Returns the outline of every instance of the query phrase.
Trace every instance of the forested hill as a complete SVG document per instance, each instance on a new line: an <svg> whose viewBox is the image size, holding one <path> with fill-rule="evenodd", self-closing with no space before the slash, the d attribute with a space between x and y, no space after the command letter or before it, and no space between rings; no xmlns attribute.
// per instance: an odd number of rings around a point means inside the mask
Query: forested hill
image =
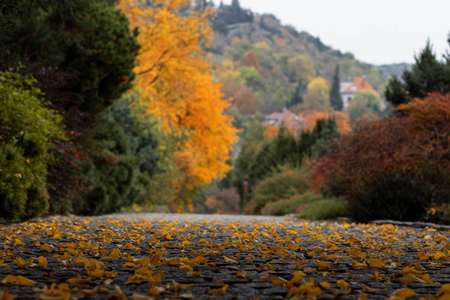
<svg viewBox="0 0 450 300"><path fill-rule="evenodd" d="M344 53L328 46L317 37L288 25L283 25L277 17L271 14L256 15L249 10L241 7L238 0L233 0L230 6L222 3L216 7L216 15L212 22L215 33L214 38L208 50L212 62L216 62L219 70L219 80L224 86L223 91L226 95L235 98L235 105L242 114L249 114L257 112L270 113L289 106L306 94L308 85L317 78L322 77L330 88L333 75L338 65L340 69L340 82L348 81L357 76L365 76L368 82L381 94L387 81L387 76L369 64L357 61L351 53ZM255 103L242 103L241 96L251 100Z"/></svg>

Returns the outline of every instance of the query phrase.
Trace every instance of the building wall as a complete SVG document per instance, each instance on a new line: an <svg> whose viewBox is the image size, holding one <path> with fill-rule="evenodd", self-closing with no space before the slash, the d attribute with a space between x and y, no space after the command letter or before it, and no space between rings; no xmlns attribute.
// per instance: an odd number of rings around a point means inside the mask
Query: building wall
<svg viewBox="0 0 450 300"><path fill-rule="evenodd" d="M353 94L351 93L342 93L341 96L343 103L344 110L345 109L347 109L351 100L353 99Z"/></svg>

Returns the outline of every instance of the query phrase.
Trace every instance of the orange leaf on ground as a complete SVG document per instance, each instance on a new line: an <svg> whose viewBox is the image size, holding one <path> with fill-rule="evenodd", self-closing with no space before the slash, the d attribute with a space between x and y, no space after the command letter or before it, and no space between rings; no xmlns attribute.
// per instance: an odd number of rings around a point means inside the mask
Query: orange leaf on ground
<svg viewBox="0 0 450 300"><path fill-rule="evenodd" d="M224 285L223 287L215 289L208 289L207 291L208 295L220 295L222 294L228 289L229 285Z"/></svg>
<svg viewBox="0 0 450 300"><path fill-rule="evenodd" d="M79 285L85 284L91 281L91 278L70 278L69 277L68 282L72 284Z"/></svg>
<svg viewBox="0 0 450 300"><path fill-rule="evenodd" d="M6 284L7 283L21 285L34 285L36 282L30 280L20 275L17 276L13 275L9 275L0 282Z"/></svg>
<svg viewBox="0 0 450 300"><path fill-rule="evenodd" d="M287 283L287 280L284 279L280 277L274 277L272 280L272 284L276 286L281 285L283 285Z"/></svg>
<svg viewBox="0 0 450 300"><path fill-rule="evenodd" d="M82 289L78 291L78 294L85 295L97 295L98 288L96 287L92 289Z"/></svg>
<svg viewBox="0 0 450 300"><path fill-rule="evenodd" d="M10 294L8 288L4 289L6 290L0 290L0 300L13 300L18 297L14 295L12 295Z"/></svg>
<svg viewBox="0 0 450 300"><path fill-rule="evenodd" d="M39 256L38 259L39 264L36 265L36 267L40 267L47 268L48 262L46 258L42 256Z"/></svg>
<svg viewBox="0 0 450 300"><path fill-rule="evenodd" d="M398 281L405 284L412 283L427 283L426 281L411 274L408 274L403 277L398 279Z"/></svg>
<svg viewBox="0 0 450 300"><path fill-rule="evenodd" d="M417 294L411 289L407 288L400 288L402 289L395 290L391 296L392 297L397 297L408 298L413 296Z"/></svg>
<svg viewBox="0 0 450 300"><path fill-rule="evenodd" d="M328 270L330 269L330 265L328 263L320 261L316 261L315 265L316 264L318 266L319 270Z"/></svg>
<svg viewBox="0 0 450 300"><path fill-rule="evenodd" d="M345 280L341 279L337 281L337 283L341 289L350 291L351 289L351 288L347 282Z"/></svg>
<svg viewBox="0 0 450 300"><path fill-rule="evenodd" d="M223 256L223 257L227 263L231 263L229 262L233 263L238 264L238 261L231 259L225 256Z"/></svg>

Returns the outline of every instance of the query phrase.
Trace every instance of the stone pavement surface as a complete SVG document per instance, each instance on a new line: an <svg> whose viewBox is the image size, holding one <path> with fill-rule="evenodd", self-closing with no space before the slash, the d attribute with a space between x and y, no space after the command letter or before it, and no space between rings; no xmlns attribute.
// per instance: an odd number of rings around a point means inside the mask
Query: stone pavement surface
<svg viewBox="0 0 450 300"><path fill-rule="evenodd" d="M450 299L450 231L427 228L402 227L389 224L378 225L337 222L307 222L292 218L257 216L197 215L158 214L127 214L91 218L69 217L56 217L18 224L0 225L0 299L12 299L9 295L16 295L18 299L284 299L434 299Z"/></svg>

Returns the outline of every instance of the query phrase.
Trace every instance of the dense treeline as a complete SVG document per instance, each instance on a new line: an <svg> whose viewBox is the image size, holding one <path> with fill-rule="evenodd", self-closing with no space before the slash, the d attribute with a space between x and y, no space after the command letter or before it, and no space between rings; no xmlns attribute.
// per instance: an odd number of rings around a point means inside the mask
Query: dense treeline
<svg viewBox="0 0 450 300"><path fill-rule="evenodd" d="M5 1L0 4L1 24L0 28L1 104L2 114L10 118L0 118L1 145L0 160L0 200L3 218L10 220L24 219L48 212L55 213L100 214L115 212L137 203L158 203L170 206L180 199L180 207L186 204L182 194L185 189L190 193L199 185L221 176L231 167L226 165L230 146L235 139L230 117L222 114L228 103L221 99L220 88L212 80L201 49L212 33L208 29L210 12L197 11L186 0L156 1L146 6L146 15L142 20L131 8L132 1L121 1L121 8L115 0L86 0L40 1ZM170 27L179 26L183 33L163 36L170 39L170 45L160 53L157 43L164 40L149 34L147 24L154 24L152 32L163 32ZM163 112L172 111L163 117L154 106L159 99L165 100ZM206 155L201 157L185 150L203 148ZM21 118L28 118L30 114L34 116L18 127ZM162 182L168 185L165 190L158 185ZM205 116L199 124L197 114ZM167 53L168 61L160 61ZM204 110L209 106L214 107L213 111ZM154 61L151 55L160 56ZM208 143L218 147L208 147ZM146 84L138 85L148 79Z"/></svg>
<svg viewBox="0 0 450 300"><path fill-rule="evenodd" d="M269 140L264 140L264 128L249 130L244 137L241 151L235 162L234 184L243 196L244 184L248 186L247 206L245 211L252 213L284 214L297 212L301 216L312 218L349 217L364 222L376 219L390 219L411 221L426 220L448 224L450 220L450 203L448 197L450 193L450 154L449 150L450 118L450 95L447 90L450 67L450 56L445 56L443 60L437 59L428 44L417 57L414 65L402 75L403 82L392 78L385 93L395 112L392 116L373 122L356 122L353 130L346 134L339 134L335 120L319 120L314 129L296 136L283 130ZM377 99L368 97L368 104L376 109L380 104ZM353 102L359 101L359 95L355 95Z"/></svg>
<svg viewBox="0 0 450 300"><path fill-rule="evenodd" d="M78 213L93 214L113 212L126 205L136 202L142 193L140 185L147 184L155 171L157 141L152 128L139 129L136 117L127 104L115 103L132 85L136 56L140 47L137 41L137 30L130 31L128 18L115 7L115 1L96 1L69 0L52 2L44 1L13 1L3 4L1 11L4 28L8 28L8 32L2 32L0 63L2 70L11 70L3 76L23 76L36 78L30 90L40 97L30 98L34 105L44 105L53 109L53 113L62 119L58 126L65 132L51 143L48 139L40 139L48 144L47 155L52 156L51 162L43 158L41 168L46 168L45 161L49 164L47 172L34 172L33 176L42 180L41 193L32 193L31 187L24 187L28 192L28 202L33 202L35 197L45 198L41 205L46 209L36 209L33 214L13 213L7 209L2 210L9 220L42 214L50 206L52 213ZM42 130L38 126L22 130L25 138ZM35 158L25 150L24 157L32 162ZM10 88L5 96L15 94ZM11 197L7 190L1 197ZM22 115L30 108L22 107ZM23 181L27 181L28 174L21 177ZM28 89L17 85L18 90ZM6 119L1 120L3 127ZM25 101L22 97L16 101ZM46 183L48 179L48 195Z"/></svg>

